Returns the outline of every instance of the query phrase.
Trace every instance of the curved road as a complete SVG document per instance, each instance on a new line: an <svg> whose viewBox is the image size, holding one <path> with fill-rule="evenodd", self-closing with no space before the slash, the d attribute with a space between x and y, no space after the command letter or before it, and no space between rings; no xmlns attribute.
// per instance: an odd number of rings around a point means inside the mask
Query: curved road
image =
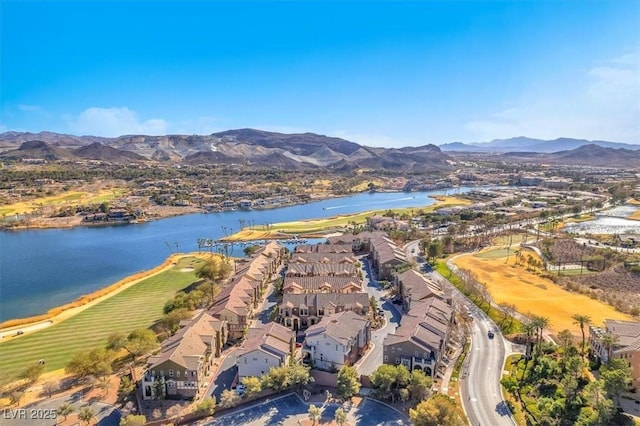
<svg viewBox="0 0 640 426"><path fill-rule="evenodd" d="M517 425L504 400L500 386L505 357L509 343L502 337L496 324L440 274L428 268L426 274L443 285L446 293L451 293L454 308L466 306L473 320L471 327L471 346L460 376L460 394L464 410L472 426L513 426ZM488 339L488 333L491 329L496 336L492 339ZM415 247L411 244L404 247L408 251Z"/></svg>
<svg viewBox="0 0 640 426"><path fill-rule="evenodd" d="M478 308L474 306L469 309L473 320L471 327L471 346L460 377L460 391L462 402L471 425L512 426L516 424L503 398L500 383L502 375L507 343L499 332L497 326ZM488 338L488 331L493 331L496 336L492 339Z"/></svg>

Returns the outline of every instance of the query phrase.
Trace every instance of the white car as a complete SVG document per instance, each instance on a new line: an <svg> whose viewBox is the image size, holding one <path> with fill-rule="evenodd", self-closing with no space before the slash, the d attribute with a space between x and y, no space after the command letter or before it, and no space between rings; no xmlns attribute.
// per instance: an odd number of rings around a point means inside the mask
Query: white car
<svg viewBox="0 0 640 426"><path fill-rule="evenodd" d="M235 390L237 394L237 395L242 396L246 392L246 388L244 385L240 384L238 384Z"/></svg>

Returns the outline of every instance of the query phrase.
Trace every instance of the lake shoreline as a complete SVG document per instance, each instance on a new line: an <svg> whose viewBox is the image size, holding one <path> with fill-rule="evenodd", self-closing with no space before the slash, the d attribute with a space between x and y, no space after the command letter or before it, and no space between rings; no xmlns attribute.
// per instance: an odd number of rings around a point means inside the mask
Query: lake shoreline
<svg viewBox="0 0 640 426"><path fill-rule="evenodd" d="M165 271L175 266L179 260L185 257L197 257L210 256L210 253L195 252L193 253L176 253L172 254L159 265L151 269L132 274L110 285L81 296L73 301L63 305L51 308L44 314L22 318L11 319L0 323L0 342L5 341L5 336L19 337L41 329L43 324L50 323L46 326L51 326L71 317L96 304L101 302L142 281ZM20 330L25 334L14 335Z"/></svg>

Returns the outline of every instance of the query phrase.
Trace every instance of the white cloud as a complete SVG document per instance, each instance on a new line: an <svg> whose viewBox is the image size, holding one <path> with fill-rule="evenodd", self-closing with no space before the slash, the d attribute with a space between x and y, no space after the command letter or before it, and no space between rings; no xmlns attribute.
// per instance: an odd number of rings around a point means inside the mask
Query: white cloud
<svg viewBox="0 0 640 426"><path fill-rule="evenodd" d="M571 137L595 140L606 140L633 143L640 143L640 52L629 53L592 68L585 73L586 83L573 92L558 94L551 90L521 97L513 107L498 112L487 118L467 123L465 127L472 135L472 140L481 141L518 136L525 136L544 139L553 139L559 137Z"/></svg>
<svg viewBox="0 0 640 426"><path fill-rule="evenodd" d="M108 108L92 107L83 111L76 117L67 117L67 122L71 132L78 135L89 135L109 137L114 137L129 134L162 135L167 133L169 125L167 120L155 118L141 121L136 112L126 107L116 107Z"/></svg>

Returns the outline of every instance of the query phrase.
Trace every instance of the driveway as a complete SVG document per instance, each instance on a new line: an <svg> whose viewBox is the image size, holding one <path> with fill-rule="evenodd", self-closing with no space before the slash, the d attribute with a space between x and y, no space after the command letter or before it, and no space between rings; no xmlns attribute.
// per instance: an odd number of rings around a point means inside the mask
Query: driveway
<svg viewBox="0 0 640 426"><path fill-rule="evenodd" d="M389 334L395 332L401 320L401 315L396 306L389 300L382 299L384 293L374 276L369 262L366 258L362 258L361 261L363 265L363 285L365 290L370 296L374 296L378 303L379 307L383 308L386 321L385 326L371 333L371 341L373 346L355 366L359 374L369 375L375 371L379 366L383 364L383 342L385 337Z"/></svg>
<svg viewBox="0 0 640 426"><path fill-rule="evenodd" d="M215 419L205 425L210 426L232 426L245 425L249 426L278 425L288 425L297 426L298 422L308 419L308 409L310 404L303 401L295 394L290 394L238 410ZM363 399L359 406L353 406L347 413L347 421L351 424L356 424L360 426L371 426L378 425L389 426L393 425L402 426L409 426L409 421L397 411L384 404L368 399ZM317 423L333 421L336 409L341 406L338 404L321 405L323 409L321 417Z"/></svg>

